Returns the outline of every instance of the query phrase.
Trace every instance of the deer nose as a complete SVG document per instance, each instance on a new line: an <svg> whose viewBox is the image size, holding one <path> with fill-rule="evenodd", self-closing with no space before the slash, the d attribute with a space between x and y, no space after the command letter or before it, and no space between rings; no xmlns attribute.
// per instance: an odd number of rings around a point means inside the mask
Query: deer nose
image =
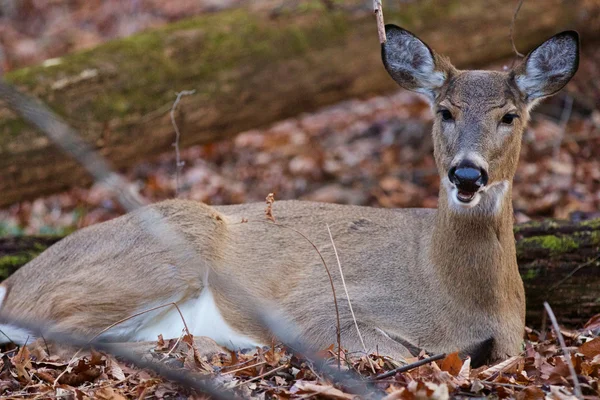
<svg viewBox="0 0 600 400"><path fill-rule="evenodd" d="M462 163L456 167L451 168L448 174L450 181L455 184L458 190L461 191L473 193L477 192L480 188L486 185L488 180L488 176L485 170L470 163Z"/></svg>

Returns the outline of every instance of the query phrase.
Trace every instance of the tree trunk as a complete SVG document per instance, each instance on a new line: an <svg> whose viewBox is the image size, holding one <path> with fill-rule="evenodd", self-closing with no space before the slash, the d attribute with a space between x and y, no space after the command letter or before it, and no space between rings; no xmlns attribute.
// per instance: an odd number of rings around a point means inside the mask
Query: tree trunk
<svg viewBox="0 0 600 400"><path fill-rule="evenodd" d="M527 300L527 326L540 327L543 316L543 302L548 300L561 325L580 327L592 316L600 313L600 218L588 221L576 222L550 220L517 225L514 230L517 241L517 254L520 272L524 282ZM60 239L59 237L10 237L0 239L0 278L4 279L49 246Z"/></svg>
<svg viewBox="0 0 600 400"><path fill-rule="evenodd" d="M203 16L106 44L91 50L48 61L43 65L15 71L6 75L4 79L41 99L73 126L117 168L130 166L153 155L170 150L174 137L169 112L177 91L195 88L196 94L183 99L178 115L182 146L209 142L346 99L384 93L398 88L382 68L375 20L371 12L324 11L319 0L302 2L302 10L269 15L248 9L230 10ZM425 0L405 3L385 10L386 21L400 24L416 32L436 50L450 56L457 66L477 67L512 55L508 33L514 5L503 0ZM63 154L45 137L6 109L0 108L0 206L90 183L91 179L76 162ZM522 53L562 29L575 28L593 38L600 0L571 0L567 6L563 0L529 0L523 3L516 25L516 46Z"/></svg>

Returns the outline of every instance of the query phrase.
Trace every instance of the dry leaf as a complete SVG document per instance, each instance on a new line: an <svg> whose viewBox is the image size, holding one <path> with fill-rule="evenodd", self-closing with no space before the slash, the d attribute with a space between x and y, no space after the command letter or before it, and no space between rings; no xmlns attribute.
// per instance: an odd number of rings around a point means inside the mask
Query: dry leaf
<svg viewBox="0 0 600 400"><path fill-rule="evenodd" d="M516 399L519 400L544 400L545 398L545 392L539 388L537 387L528 387L523 390L517 394Z"/></svg>
<svg viewBox="0 0 600 400"><path fill-rule="evenodd" d="M460 372L463 365L463 361L459 358L458 352L455 352L448 355L441 361L439 365L441 370L445 371L456 377Z"/></svg>
<svg viewBox="0 0 600 400"><path fill-rule="evenodd" d="M293 393L306 394L313 394L323 398L337 399L344 400L351 400L355 398L355 395L345 393L340 390L333 387L329 385L320 385L303 381L297 381L292 388L293 390L289 390Z"/></svg>
<svg viewBox="0 0 600 400"><path fill-rule="evenodd" d="M508 359L493 366L481 372L480 372L479 376L483 378L487 378L498 372L503 372L514 366L518 361L518 360L522 358L521 356L513 356Z"/></svg>
<svg viewBox="0 0 600 400"><path fill-rule="evenodd" d="M578 348L578 352L582 354L587 358L589 359L593 359L596 355L600 354L600 337L597 337L583 344Z"/></svg>

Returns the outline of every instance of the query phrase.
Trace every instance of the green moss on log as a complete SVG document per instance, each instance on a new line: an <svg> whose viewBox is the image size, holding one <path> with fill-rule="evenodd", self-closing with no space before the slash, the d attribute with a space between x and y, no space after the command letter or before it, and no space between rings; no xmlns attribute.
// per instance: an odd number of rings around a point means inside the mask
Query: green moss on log
<svg viewBox="0 0 600 400"><path fill-rule="evenodd" d="M576 250L579 246L577 242L568 236L546 235L542 236L538 236L529 238L524 238L517 242L517 253L522 253L527 250L538 249L547 251L550 256L555 256Z"/></svg>

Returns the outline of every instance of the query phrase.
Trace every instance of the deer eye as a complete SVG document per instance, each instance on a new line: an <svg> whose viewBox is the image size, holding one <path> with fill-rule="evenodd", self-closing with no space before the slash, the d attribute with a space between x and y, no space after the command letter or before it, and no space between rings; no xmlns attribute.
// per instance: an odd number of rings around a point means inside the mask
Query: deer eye
<svg viewBox="0 0 600 400"><path fill-rule="evenodd" d="M519 116L515 114L507 113L509 114L504 115L501 121L504 124L508 125L512 125L514 120L517 118L519 118Z"/></svg>
<svg viewBox="0 0 600 400"><path fill-rule="evenodd" d="M447 122L452 121L454 119L452 114L449 110L445 109L441 109L437 112L441 115L442 120Z"/></svg>

